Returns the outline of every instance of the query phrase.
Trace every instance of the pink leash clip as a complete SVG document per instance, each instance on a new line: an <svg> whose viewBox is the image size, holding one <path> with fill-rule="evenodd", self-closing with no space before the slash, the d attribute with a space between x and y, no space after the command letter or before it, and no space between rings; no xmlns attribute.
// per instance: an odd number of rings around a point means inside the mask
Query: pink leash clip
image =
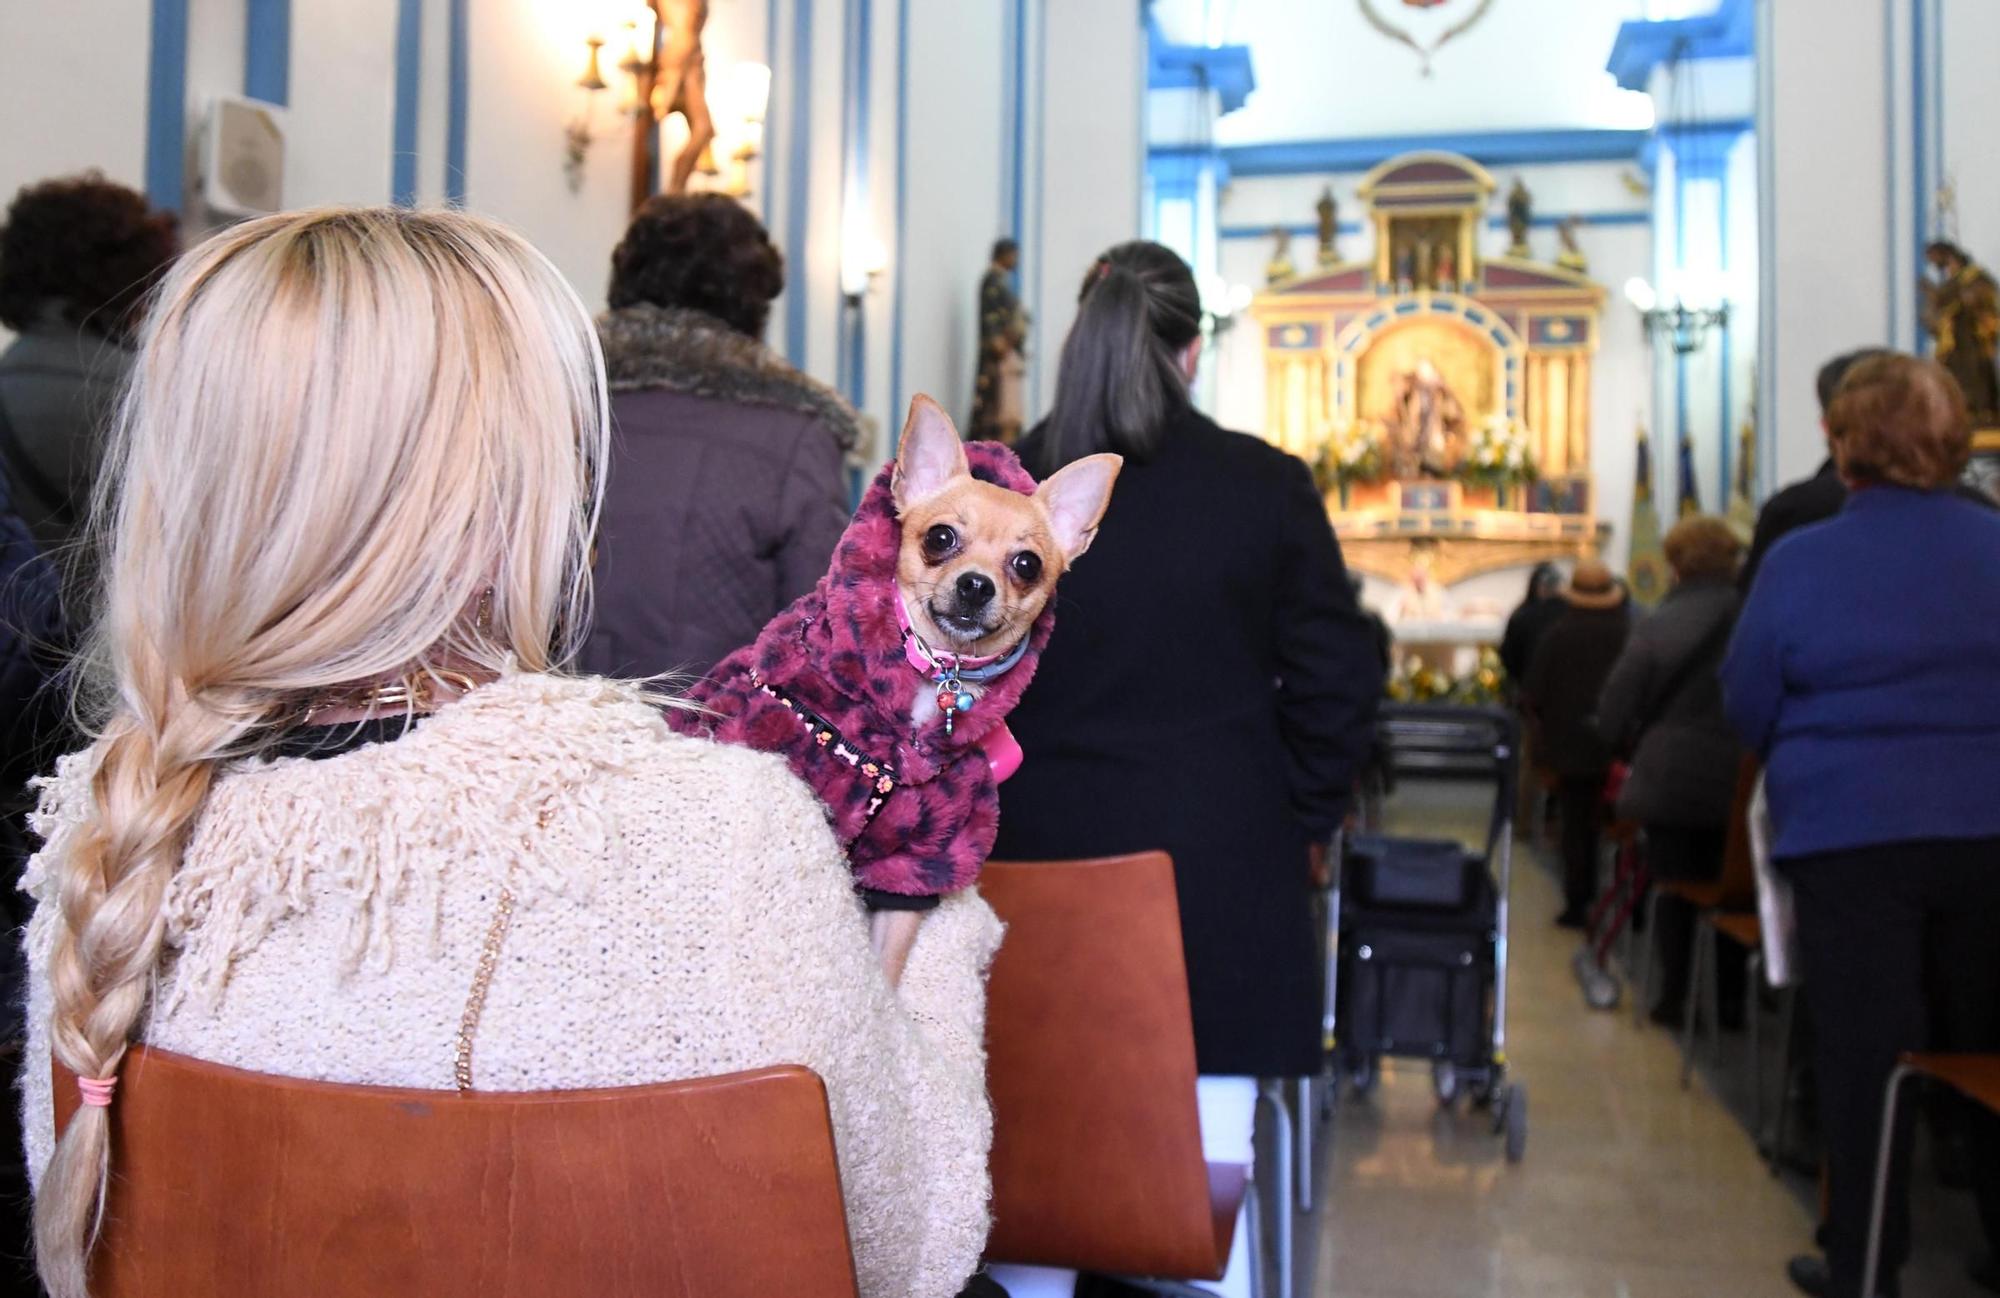
<svg viewBox="0 0 2000 1298"><path fill-rule="evenodd" d="M1018 771L1024 760L1024 752L1017 739L1003 722L992 729L979 742L986 755L996 783L1003 783Z"/></svg>

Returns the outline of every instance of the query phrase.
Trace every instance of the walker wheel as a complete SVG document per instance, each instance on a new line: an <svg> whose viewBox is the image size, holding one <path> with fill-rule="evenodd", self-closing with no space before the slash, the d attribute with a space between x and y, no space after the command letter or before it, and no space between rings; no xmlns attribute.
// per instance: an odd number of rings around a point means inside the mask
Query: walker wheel
<svg viewBox="0 0 2000 1298"><path fill-rule="evenodd" d="M1449 1060L1435 1060L1432 1066L1434 1092L1440 1107L1450 1108L1458 1098L1462 1090L1460 1076L1454 1063Z"/></svg>
<svg viewBox="0 0 2000 1298"><path fill-rule="evenodd" d="M1505 1152L1508 1163L1519 1163L1524 1157L1528 1131L1528 1097L1524 1084L1514 1083L1509 1087L1504 1110Z"/></svg>

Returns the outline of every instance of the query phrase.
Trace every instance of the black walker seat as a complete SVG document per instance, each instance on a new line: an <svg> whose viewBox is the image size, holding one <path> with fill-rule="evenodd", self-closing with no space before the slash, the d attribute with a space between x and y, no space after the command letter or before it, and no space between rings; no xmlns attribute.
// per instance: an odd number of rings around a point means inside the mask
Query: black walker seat
<svg viewBox="0 0 2000 1298"><path fill-rule="evenodd" d="M1396 780L1475 781L1493 786L1493 810L1483 851L1468 851L1460 842L1373 834L1355 835L1344 843L1338 880L1330 895L1334 916L1329 932L1337 948L1329 1007L1329 1036L1335 1068L1364 1093L1373 1087L1383 1057L1428 1060L1440 1101L1449 1105L1463 1092L1494 1109L1496 1131L1505 1130L1509 1159L1519 1159L1526 1143L1525 1089L1506 1080L1505 1037L1507 906L1518 745L1515 719L1500 709L1426 705L1387 705L1378 717L1378 738Z"/></svg>

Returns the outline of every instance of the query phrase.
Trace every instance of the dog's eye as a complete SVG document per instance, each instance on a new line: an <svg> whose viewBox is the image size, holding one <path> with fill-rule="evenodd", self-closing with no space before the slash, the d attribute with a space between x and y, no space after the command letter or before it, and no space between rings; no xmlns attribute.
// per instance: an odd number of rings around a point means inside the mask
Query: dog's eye
<svg viewBox="0 0 2000 1298"><path fill-rule="evenodd" d="M1010 567L1015 578L1024 585L1032 585L1039 579L1043 570L1043 562L1039 556L1032 552L1022 552L1013 556L1010 562Z"/></svg>
<svg viewBox="0 0 2000 1298"><path fill-rule="evenodd" d="M958 545L958 536L954 529L947 525L939 524L929 528L924 535L922 545L926 554L933 557L944 556Z"/></svg>

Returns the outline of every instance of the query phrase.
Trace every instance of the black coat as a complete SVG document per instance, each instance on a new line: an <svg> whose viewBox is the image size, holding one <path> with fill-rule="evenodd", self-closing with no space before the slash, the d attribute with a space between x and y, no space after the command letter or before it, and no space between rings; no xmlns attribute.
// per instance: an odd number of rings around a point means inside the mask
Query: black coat
<svg viewBox="0 0 2000 1298"><path fill-rule="evenodd" d="M1598 701L1599 733L1614 752L1631 752L1631 768L1617 806L1619 817L1652 825L1713 829L1726 827L1733 804L1741 748L1724 712L1718 672L1739 607L1738 594L1728 578L1704 578L1675 586L1653 613L1634 627Z"/></svg>
<svg viewBox="0 0 2000 1298"><path fill-rule="evenodd" d="M1307 846L1337 827L1369 745L1382 677L1373 631L1357 607L1320 497L1304 463L1253 437L1225 431L1191 410L1175 415L1150 462L1128 459L1095 543L1059 585L1056 631L1034 683L1009 719L1027 755L1021 771L1002 787L999 857L1050 860L1164 848L1175 861L1199 1067L1207 1074L1298 1075L1318 1071L1323 976L1310 904ZM1032 434L1020 448L1032 469L1041 439Z"/></svg>
<svg viewBox="0 0 2000 1298"><path fill-rule="evenodd" d="M1498 655L1510 684L1517 692L1527 675L1536 647L1545 633L1566 610L1567 604L1559 596L1545 596L1526 601L1514 611L1507 622Z"/></svg>
<svg viewBox="0 0 2000 1298"><path fill-rule="evenodd" d="M1541 638L1533 654L1522 689L1523 705L1535 722L1536 755L1541 764L1561 777L1586 778L1601 774L1608 766L1611 751L1598 734L1595 716L1600 693L1632 627L1628 604L1605 609L1568 607Z"/></svg>
<svg viewBox="0 0 2000 1298"><path fill-rule="evenodd" d="M1801 527L1828 519L1839 513L1846 499L1847 491L1832 460L1827 460L1812 477L1786 486L1768 499L1759 512L1749 550L1738 577L1738 590L1747 595L1770 547L1786 534Z"/></svg>

